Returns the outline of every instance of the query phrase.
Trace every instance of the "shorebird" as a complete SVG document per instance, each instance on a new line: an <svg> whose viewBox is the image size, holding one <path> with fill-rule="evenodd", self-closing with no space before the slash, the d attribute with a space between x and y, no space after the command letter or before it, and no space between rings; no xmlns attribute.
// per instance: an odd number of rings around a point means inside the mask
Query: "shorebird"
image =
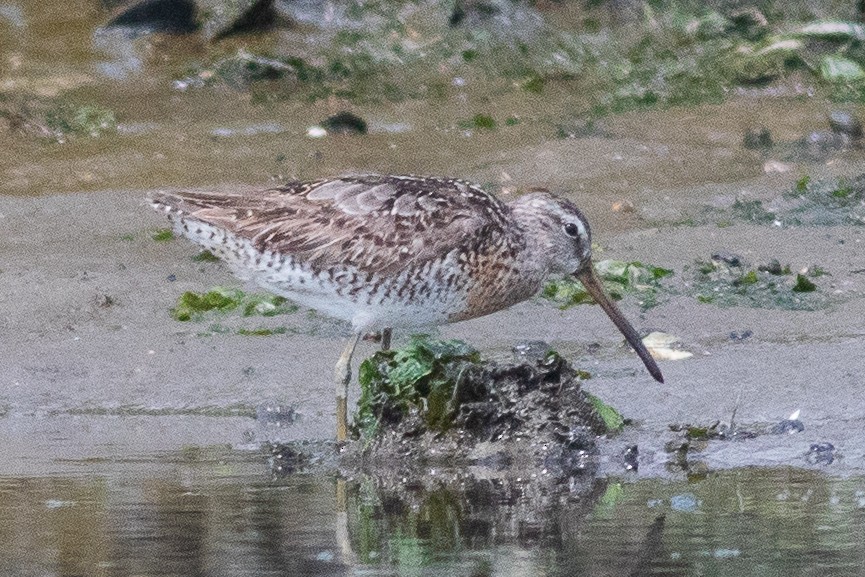
<svg viewBox="0 0 865 577"><path fill-rule="evenodd" d="M531 192L506 204L474 184L462 180L415 176L363 175L304 182L290 182L274 188L251 193L159 192L150 197L154 208L167 214L177 231L224 260L239 277L296 302L352 324L354 332L335 367L338 441L347 439L347 388L351 378L351 359L361 335L381 329L387 341L392 328L412 328L449 323L491 314L536 295L550 275L574 275L611 319L657 381L663 382L662 373L632 326L605 292L593 268L590 227L582 212L569 201L546 192Z"/></svg>

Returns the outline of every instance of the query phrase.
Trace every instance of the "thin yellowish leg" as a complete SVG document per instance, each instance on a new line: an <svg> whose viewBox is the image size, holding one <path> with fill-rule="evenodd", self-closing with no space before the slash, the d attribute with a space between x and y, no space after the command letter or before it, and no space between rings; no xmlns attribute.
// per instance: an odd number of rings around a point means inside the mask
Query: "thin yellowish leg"
<svg viewBox="0 0 865 577"><path fill-rule="evenodd" d="M353 550L351 543L348 522L348 517L347 488L345 479L337 479L336 484L336 508L335 531L335 539L341 553L343 563L350 567L354 567L357 563L357 557Z"/></svg>
<svg viewBox="0 0 865 577"><path fill-rule="evenodd" d="M360 332L350 340L340 356L335 368L336 394L337 441L340 442L347 440L348 431L347 398L348 386L351 380L351 362L354 351L362 335Z"/></svg>

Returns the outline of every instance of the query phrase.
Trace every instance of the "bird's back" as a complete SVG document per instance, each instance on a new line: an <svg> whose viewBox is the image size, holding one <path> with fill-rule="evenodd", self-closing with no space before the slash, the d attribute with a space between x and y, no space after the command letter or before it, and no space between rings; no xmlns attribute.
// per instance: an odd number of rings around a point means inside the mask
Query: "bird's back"
<svg viewBox="0 0 865 577"><path fill-rule="evenodd" d="M407 176L364 175L305 183L295 182L264 191L239 194L200 192L157 193L151 198L154 207L167 213L178 231L224 260L241 276L308 306L363 327L436 324L486 314L528 297L537 289L536 282L519 291L520 271L515 262L525 240L514 232L508 207L482 189L460 180Z"/></svg>

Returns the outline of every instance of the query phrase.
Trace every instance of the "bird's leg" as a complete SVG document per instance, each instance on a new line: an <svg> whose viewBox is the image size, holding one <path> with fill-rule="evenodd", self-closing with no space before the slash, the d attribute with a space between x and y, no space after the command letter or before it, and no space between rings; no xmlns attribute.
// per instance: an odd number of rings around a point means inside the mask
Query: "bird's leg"
<svg viewBox="0 0 865 577"><path fill-rule="evenodd" d="M389 350L391 344L392 332L392 327L387 327L382 330L381 335L381 350L384 351Z"/></svg>
<svg viewBox="0 0 865 577"><path fill-rule="evenodd" d="M340 356L335 368L336 394L337 442L342 442L346 440L348 431L347 402L347 396L348 388L351 378L351 360L355 349L363 333L359 333L351 338Z"/></svg>

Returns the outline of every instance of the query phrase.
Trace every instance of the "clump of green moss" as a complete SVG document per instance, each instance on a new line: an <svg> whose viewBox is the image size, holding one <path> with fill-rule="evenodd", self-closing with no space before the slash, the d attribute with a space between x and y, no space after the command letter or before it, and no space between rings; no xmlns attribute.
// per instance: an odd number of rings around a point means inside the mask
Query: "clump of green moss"
<svg viewBox="0 0 865 577"><path fill-rule="evenodd" d="M220 259L208 250L204 250L192 257L192 260L196 262L218 262Z"/></svg>
<svg viewBox="0 0 865 577"><path fill-rule="evenodd" d="M449 439L465 448L479 442L498 442L510 440L542 439L564 451L580 451L592 446L592 435L618 430L624 421L616 411L584 392L580 384L590 375L575 370L557 353L551 352L532 361L513 364L484 361L474 349L462 342L433 340L425 336L415 336L401 349L379 352L362 363L360 369L361 396L355 421L357 430L364 440L406 438L427 435L427 439Z"/></svg>
<svg viewBox="0 0 865 577"><path fill-rule="evenodd" d="M805 276L801 274L797 274L795 284L792 289L795 292L804 293L813 292L817 290L816 285Z"/></svg>
<svg viewBox="0 0 865 577"><path fill-rule="evenodd" d="M627 422L620 412L594 395L588 395L588 398L610 432L616 432L621 430Z"/></svg>
<svg viewBox="0 0 865 577"><path fill-rule="evenodd" d="M643 307L648 308L656 305L661 280L673 274L672 270L635 261L629 262L610 260L603 260L595 264L596 272L603 282L607 292L614 300L620 300L624 294L633 294L640 300ZM579 281L567 278L547 283L542 292L542 296L558 303L563 310L576 305L594 303L593 299Z"/></svg>
<svg viewBox="0 0 865 577"><path fill-rule="evenodd" d="M161 242L166 242L173 239L174 235L172 230L168 228L162 228L156 230L152 232L151 237L154 241Z"/></svg>
<svg viewBox="0 0 865 577"><path fill-rule="evenodd" d="M171 311L172 317L179 321L188 321L202 318L204 314L213 311L221 313L225 313L239 309L245 317L254 315L271 316L296 312L298 307L283 297L264 293L248 294L239 289L223 287L215 287L205 293L185 292L179 299L177 304Z"/></svg>
<svg viewBox="0 0 865 577"><path fill-rule="evenodd" d="M480 362L479 353L464 342L456 340L443 341L430 339L423 335L413 337L405 347L395 350L377 352L374 356L363 361L359 369L359 380L361 387L361 395L356 422L364 437L371 438L381 421L389 422L407 414L413 410L424 409L424 420L429 427L436 430L444 430L450 423L454 408L454 389L465 367Z"/></svg>

